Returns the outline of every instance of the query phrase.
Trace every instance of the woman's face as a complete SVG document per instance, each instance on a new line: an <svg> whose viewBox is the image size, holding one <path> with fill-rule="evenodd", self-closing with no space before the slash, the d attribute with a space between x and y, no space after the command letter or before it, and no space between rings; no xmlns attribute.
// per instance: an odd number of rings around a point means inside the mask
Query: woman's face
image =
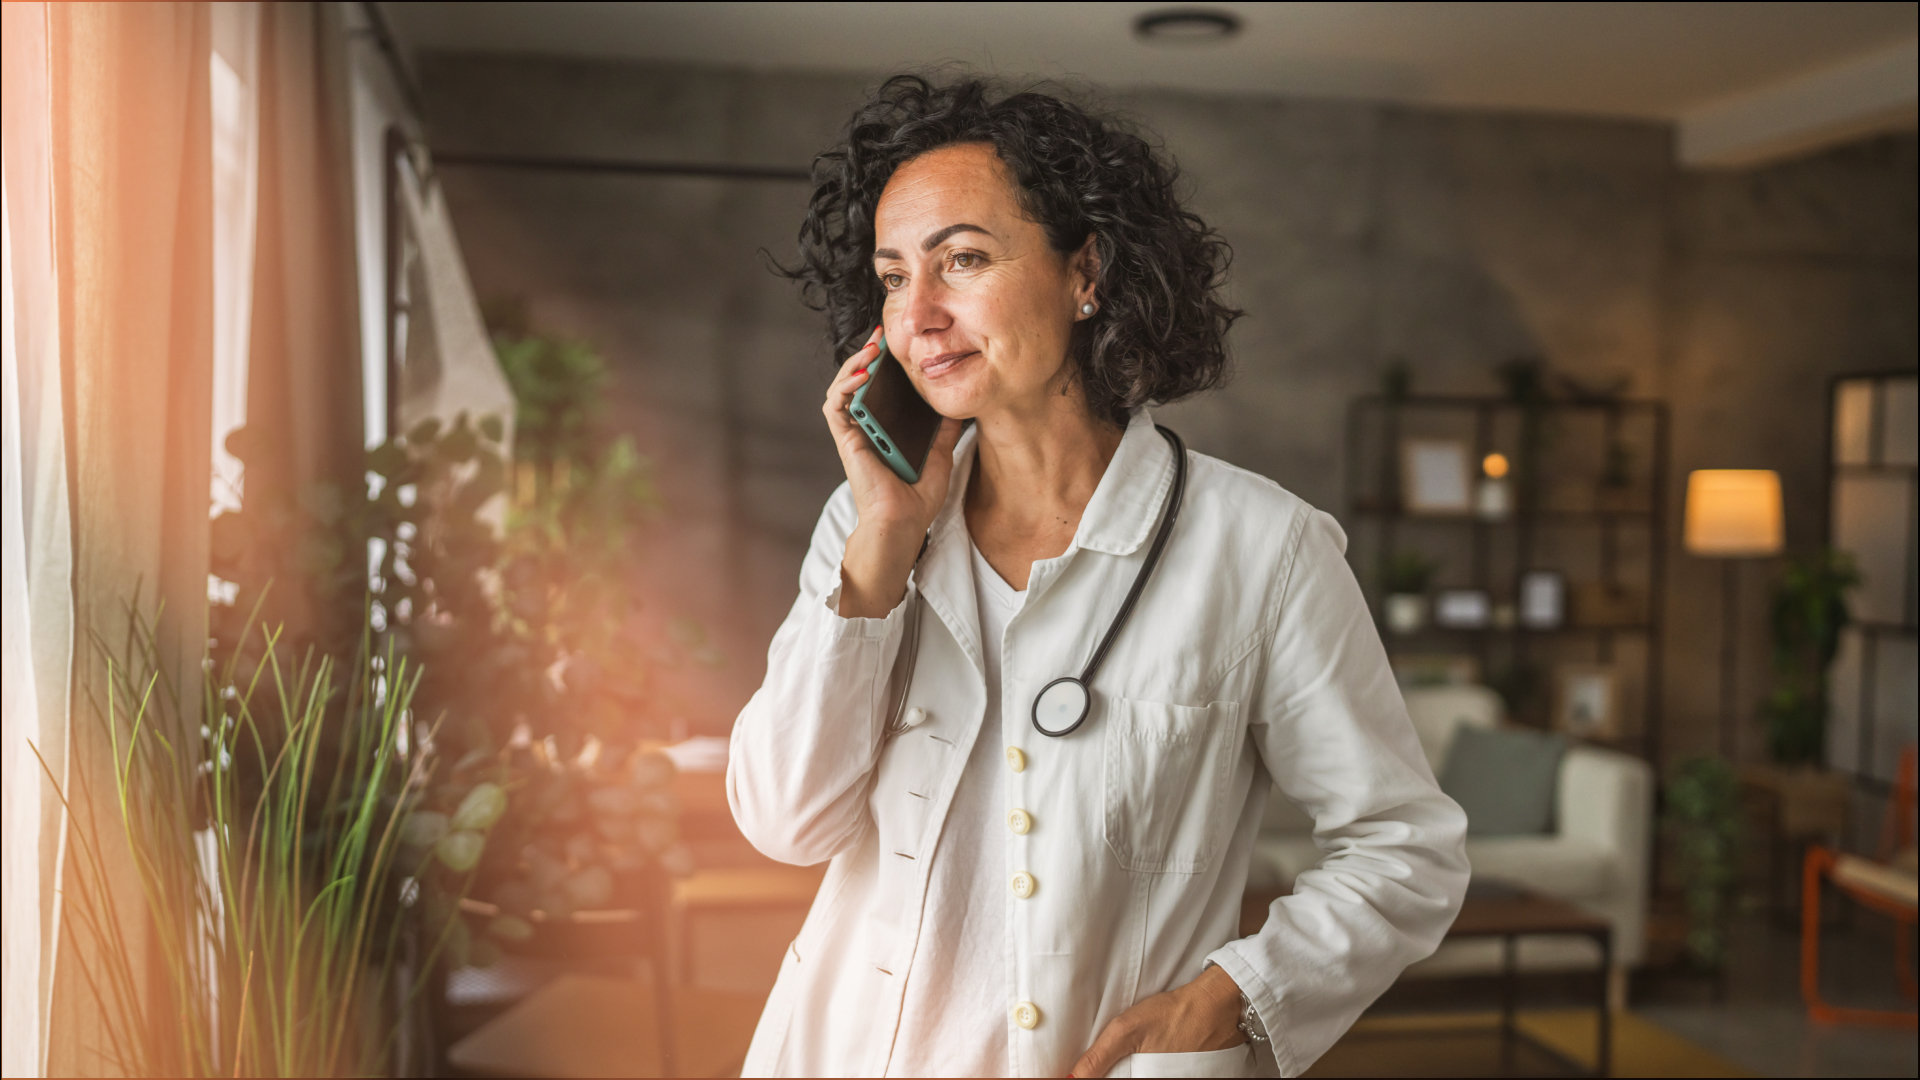
<svg viewBox="0 0 1920 1080"><path fill-rule="evenodd" d="M990 144L968 144L928 152L897 169L877 204L874 268L886 293L883 315L887 342L927 401L941 414L958 419L1044 409L1065 378L1070 330L1082 304L1093 299L1091 243L1072 257L1053 251L1041 226L1025 217L1017 203L1014 181Z"/></svg>

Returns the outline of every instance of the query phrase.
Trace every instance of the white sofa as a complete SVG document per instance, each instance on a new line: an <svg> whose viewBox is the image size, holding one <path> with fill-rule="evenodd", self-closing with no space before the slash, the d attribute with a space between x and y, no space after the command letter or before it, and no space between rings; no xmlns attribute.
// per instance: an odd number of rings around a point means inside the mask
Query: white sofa
<svg viewBox="0 0 1920 1080"><path fill-rule="evenodd" d="M1653 771L1644 761L1624 754L1576 744L1562 758L1557 782L1556 832L1547 835L1468 838L1467 852L1475 881L1498 880L1573 902L1611 920L1614 931L1610 995L1623 1005L1624 973L1644 956L1654 785ZM1407 689L1405 699L1426 757L1438 777L1459 726L1496 727L1504 712L1500 697L1488 688L1473 684ZM1250 888L1289 889L1295 877L1317 863L1321 854L1311 838L1311 820L1275 790L1255 849ZM1542 936L1520 939L1518 963L1526 971L1593 970L1601 964L1598 947L1585 937ZM1446 942L1434 956L1408 969L1408 977L1492 973L1500 967L1500 943L1495 939Z"/></svg>

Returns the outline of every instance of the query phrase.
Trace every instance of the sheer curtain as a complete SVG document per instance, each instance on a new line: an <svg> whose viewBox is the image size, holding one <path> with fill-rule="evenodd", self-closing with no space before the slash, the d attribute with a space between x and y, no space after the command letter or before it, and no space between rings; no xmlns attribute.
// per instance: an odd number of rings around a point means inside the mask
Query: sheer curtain
<svg viewBox="0 0 1920 1080"><path fill-rule="evenodd" d="M63 420L59 302L52 223L50 96L46 5L0 4L0 72L0 120L4 226L4 327L0 332L5 374L0 393L0 487L0 568L4 573L4 672L0 674L0 745L4 750L0 860L4 861L0 971L4 1024L0 1034L0 1068L7 1077L44 1074L59 911L54 886L62 871L65 817L45 768L64 785L73 617L66 436Z"/></svg>
<svg viewBox="0 0 1920 1080"><path fill-rule="evenodd" d="M0 380L0 539L4 539L4 935L4 1070L7 1075L108 1073L99 1014L81 972L99 950L73 919L62 922L59 896L87 883L116 897L136 972L151 961L139 891L124 853L107 859L107 882L83 882L78 861L62 858L74 829L97 818L97 834L111 844L121 832L107 805L76 797L66 818L55 787L111 798L110 754L87 692L101 685L104 664L88 642L121 638L129 601L166 598L160 643L189 701L196 691L207 622L209 499L230 504L254 486L356 478L362 439L358 308L355 302L346 48L339 4L4 4L4 53L4 380ZM273 432L274 461L243 478L237 461L216 457L216 440L249 420Z"/></svg>
<svg viewBox="0 0 1920 1080"><path fill-rule="evenodd" d="M314 480L359 485L363 446L384 433L384 267L356 260L375 205L355 176L355 144L379 139L358 116L391 73L349 56L348 5L333 3L1 4L3 63L4 380L0 380L0 539L4 540L4 901L4 1070L7 1075L107 1073L100 1016L82 973L100 953L59 899L87 885L114 895L136 973L152 961L139 889L124 851L107 854L107 881L91 881L65 852L76 829L91 824L109 845L122 834L106 803L74 798L69 815L54 792L111 798L111 755L88 694L103 684L104 663L89 641L121 639L129 601L167 602L159 639L187 700L194 698L208 627L209 516L263 492L286 498ZM512 401L487 341L443 203L409 174L402 209L413 254L407 278L420 304L406 356L437 376L412 387L405 415L496 412L511 422ZM269 452L245 465L219 452L220 439L243 422L269 433ZM379 344L370 377L363 378L363 343Z"/></svg>
<svg viewBox="0 0 1920 1080"><path fill-rule="evenodd" d="M47 5L54 224L73 517L75 639L67 785L71 794L89 790L94 799L72 798L68 830L91 828L112 849L123 836L112 810L111 752L102 725L86 706L89 690L104 685L105 662L89 644L94 635L113 643L125 637L126 606L138 594L167 600L159 644L186 701L198 697L199 659L205 641L213 326L210 10L204 3L82 4ZM108 1072L100 1015L79 970L102 963L101 946L68 917L52 984L48 1071L62 1076ZM132 954L117 958L141 977L151 961L138 881L124 852L106 860L108 881L85 881L80 859L66 859L60 883L67 896L90 887L123 901L117 913Z"/></svg>

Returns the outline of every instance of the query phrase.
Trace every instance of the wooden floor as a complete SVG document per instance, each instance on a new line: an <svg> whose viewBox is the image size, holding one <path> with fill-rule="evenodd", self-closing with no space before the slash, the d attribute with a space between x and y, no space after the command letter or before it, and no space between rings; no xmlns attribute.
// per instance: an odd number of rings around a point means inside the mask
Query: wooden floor
<svg viewBox="0 0 1920 1080"><path fill-rule="evenodd" d="M1402 1076L1407 1077L1476 1077L1501 1075L1501 1049L1495 1012L1364 1018L1305 1074L1310 1077ZM1751 1073L1629 1012L1614 1015L1613 1075L1623 1077L1744 1077ZM1547 1053L1523 1041L1516 1044L1509 1075L1545 1077L1579 1075L1593 1064L1596 1016L1590 1009L1522 1011L1519 1026L1532 1040L1552 1050Z"/></svg>

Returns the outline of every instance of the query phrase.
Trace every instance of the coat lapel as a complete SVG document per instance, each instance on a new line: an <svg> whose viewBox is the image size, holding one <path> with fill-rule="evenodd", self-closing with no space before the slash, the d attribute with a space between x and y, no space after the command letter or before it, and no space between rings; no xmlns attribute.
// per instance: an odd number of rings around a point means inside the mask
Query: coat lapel
<svg viewBox="0 0 1920 1080"><path fill-rule="evenodd" d="M921 596L962 648L984 680L984 662L978 618L978 609L971 566L970 541L962 508L975 457L977 430L970 426L954 449L955 465L946 502L930 529L930 541L914 571L914 579Z"/></svg>

